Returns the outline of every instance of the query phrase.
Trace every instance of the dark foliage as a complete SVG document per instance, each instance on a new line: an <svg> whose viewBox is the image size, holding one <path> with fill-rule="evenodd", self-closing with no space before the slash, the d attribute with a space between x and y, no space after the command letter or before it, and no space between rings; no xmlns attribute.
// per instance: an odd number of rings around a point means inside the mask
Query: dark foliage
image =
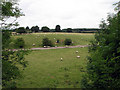
<svg viewBox="0 0 120 90"><path fill-rule="evenodd" d="M54 46L52 42L52 41L47 38L44 38L42 42L42 46L52 46L50 47Z"/></svg>
<svg viewBox="0 0 120 90"><path fill-rule="evenodd" d="M4 49L9 46L7 45L10 43L11 39L10 38L11 32L8 31L10 30L2 30L2 49Z"/></svg>
<svg viewBox="0 0 120 90"><path fill-rule="evenodd" d="M22 39L24 38L17 38L14 42L14 47L17 48L24 48L25 44L24 40Z"/></svg>
<svg viewBox="0 0 120 90"><path fill-rule="evenodd" d="M86 77L83 78L82 82L82 86L85 88L120 88L120 36L120 12L116 13L118 14L113 15L109 15L107 20L107 24L103 19L102 24L100 24L101 31L100 29L97 34L95 36L95 42L94 40L91 44L91 47L89 48L90 54L90 56L88 58L87 70L87 74Z"/></svg>
<svg viewBox="0 0 120 90"><path fill-rule="evenodd" d="M41 31L45 32L49 32L51 30L46 26L45 26L41 28Z"/></svg>
<svg viewBox="0 0 120 90"><path fill-rule="evenodd" d="M64 44L67 45L71 45L72 44L72 40L70 39L65 39Z"/></svg>
<svg viewBox="0 0 120 90"><path fill-rule="evenodd" d="M72 32L72 28L67 28L67 32Z"/></svg>
<svg viewBox="0 0 120 90"><path fill-rule="evenodd" d="M39 32L39 27L37 26L33 26L31 29L32 32Z"/></svg>
<svg viewBox="0 0 120 90"><path fill-rule="evenodd" d="M60 41L61 40L57 39L56 43L60 43Z"/></svg>
<svg viewBox="0 0 120 90"><path fill-rule="evenodd" d="M21 34L22 33L26 33L26 29L23 27L19 27L16 31L16 32Z"/></svg>
<svg viewBox="0 0 120 90"><path fill-rule="evenodd" d="M61 32L61 28L60 25L56 25L55 30L57 32Z"/></svg>

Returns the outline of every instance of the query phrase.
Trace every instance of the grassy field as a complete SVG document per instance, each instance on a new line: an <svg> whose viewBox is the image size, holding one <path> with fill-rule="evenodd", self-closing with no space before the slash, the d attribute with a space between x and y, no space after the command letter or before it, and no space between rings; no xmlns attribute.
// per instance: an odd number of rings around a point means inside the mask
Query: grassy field
<svg viewBox="0 0 120 90"><path fill-rule="evenodd" d="M17 80L17 86L20 88L80 88L80 82L83 74L84 76L85 72L86 61L86 57L88 54L88 49L87 47L85 48L74 48L56 49L44 50L32 51L29 55L25 56L25 60L29 62L29 64L27 68L23 71L23 79ZM81 58L77 58L78 54L80 57ZM58 35L58 36L62 38L61 35ZM51 36L52 39L55 36ZM76 50L80 52L76 53ZM63 58L63 61L61 61L61 58ZM67 37L66 36L62 35L65 37ZM72 36L67 36L69 37L71 37ZM79 34L77 37L78 38ZM26 37L25 35L24 37ZM75 37L74 35L73 37ZM33 35L34 37L34 34ZM35 35L36 37L36 34ZM56 36L57 38L57 35ZM85 40L85 37L84 38Z"/></svg>
<svg viewBox="0 0 120 90"><path fill-rule="evenodd" d="M22 37L25 41L25 46L26 44L25 48L41 47L43 46L41 46L42 42L42 39L46 37L48 37L51 41L52 39L52 43L53 42L55 46L64 46L64 44L63 43L66 38L70 38L73 42L73 45L86 45L90 43L90 41L94 39L94 34L90 34L84 33L85 34L77 33L31 33L33 34L26 35L22 35L12 36L13 41L15 38ZM58 38L60 41L60 43L58 44L55 43ZM34 42L35 46L33 46L33 44Z"/></svg>

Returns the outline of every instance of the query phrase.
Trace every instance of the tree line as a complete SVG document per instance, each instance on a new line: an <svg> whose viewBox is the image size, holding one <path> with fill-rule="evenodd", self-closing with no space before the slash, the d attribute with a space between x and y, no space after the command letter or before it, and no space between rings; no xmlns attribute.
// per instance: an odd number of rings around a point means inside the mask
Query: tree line
<svg viewBox="0 0 120 90"><path fill-rule="evenodd" d="M30 33L43 32L66 32L70 33L68 32L73 33L94 33L98 31L100 29L96 28L77 28L73 29L71 28L61 29L61 26L60 25L56 25L55 29L50 29L49 27L45 26L43 26L40 30L39 26L32 26L30 29L27 25L27 27L20 27L13 30L14 32L21 33Z"/></svg>

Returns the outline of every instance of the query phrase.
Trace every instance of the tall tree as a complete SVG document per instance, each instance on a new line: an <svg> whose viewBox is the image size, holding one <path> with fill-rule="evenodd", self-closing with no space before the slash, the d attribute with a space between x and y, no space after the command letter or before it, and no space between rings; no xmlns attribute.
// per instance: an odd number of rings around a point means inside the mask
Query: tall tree
<svg viewBox="0 0 120 90"><path fill-rule="evenodd" d="M18 25L18 23L16 21L17 18L23 15L20 11L20 9L18 7L17 1L16 3L14 0L6 0L8 1L0 2L0 6L3 6L1 7L2 9L2 14L0 16L0 22L1 20L0 26L1 24L0 30L2 30L2 47L3 45L2 50L3 48L2 55L2 86L5 88L14 88L16 87L16 83L15 80L21 77L21 75L20 68L17 66L22 65L24 67L26 67L27 63L28 62L24 61L24 54L27 52L22 51L24 52L15 51L17 52L10 51L6 50L8 51L5 50L9 48L9 44L11 40L10 35L11 35L9 31L7 29L11 28L11 26ZM10 17L15 18L13 21L14 22L9 23L8 24L7 19L12 18ZM0 78L1 80L1 76Z"/></svg>
<svg viewBox="0 0 120 90"><path fill-rule="evenodd" d="M27 32L25 28L23 27L19 27L16 31L16 32L21 34L22 33L26 33Z"/></svg>
<svg viewBox="0 0 120 90"><path fill-rule="evenodd" d="M49 32L51 30L46 26L45 26L41 28L41 31L45 32Z"/></svg>
<svg viewBox="0 0 120 90"><path fill-rule="evenodd" d="M117 14L112 15L108 15L107 22L108 23L105 23L104 19L100 25L101 30L99 30L97 34L95 36L95 41L93 41L90 48L89 47L90 54L89 58L88 56L87 73L86 75L82 80L83 87L88 88L120 88L120 37L119 39L120 33L120 11L119 9L117 13ZM120 5L119 8L120 9Z"/></svg>
<svg viewBox="0 0 120 90"><path fill-rule="evenodd" d="M16 1L14 0L6 0L8 1L3 0L3 3L2 1L0 2L1 10L0 21L1 21L0 25L2 26L0 27L5 29L6 28L11 28L13 26L18 26L19 25L17 21L16 23L17 18L21 17L19 16L24 16L24 14L22 13L20 8L18 7L17 0ZM12 18L13 22L12 20L11 23L7 23L7 22L9 18Z"/></svg>
<svg viewBox="0 0 120 90"><path fill-rule="evenodd" d="M27 25L26 30L29 30L29 27Z"/></svg>
<svg viewBox="0 0 120 90"><path fill-rule="evenodd" d="M37 26L33 26L31 29L32 32L39 32L39 27Z"/></svg>
<svg viewBox="0 0 120 90"><path fill-rule="evenodd" d="M61 29L60 25L56 25L55 30L56 32L60 32L61 30Z"/></svg>

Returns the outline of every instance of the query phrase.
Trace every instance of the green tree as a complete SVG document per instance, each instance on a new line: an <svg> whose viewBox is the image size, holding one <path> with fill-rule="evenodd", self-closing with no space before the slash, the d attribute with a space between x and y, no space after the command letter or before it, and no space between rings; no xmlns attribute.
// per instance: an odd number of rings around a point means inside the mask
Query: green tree
<svg viewBox="0 0 120 90"><path fill-rule="evenodd" d="M72 28L67 28L67 32L72 32Z"/></svg>
<svg viewBox="0 0 120 90"><path fill-rule="evenodd" d="M31 29L32 32L39 32L39 27L37 26L33 26Z"/></svg>
<svg viewBox="0 0 120 90"><path fill-rule="evenodd" d="M46 26L45 26L41 28L41 31L45 32L49 32L51 30Z"/></svg>
<svg viewBox="0 0 120 90"><path fill-rule="evenodd" d="M56 25L55 30L56 32L60 32L61 30L61 29L60 25Z"/></svg>
<svg viewBox="0 0 120 90"><path fill-rule="evenodd" d="M20 71L21 71L19 67L17 66L21 66L20 65L24 67L22 68L26 67L27 63L28 62L24 61L24 55L28 53L27 52L21 51L16 52L5 50L9 48L9 46L11 39L10 34L11 36L10 31L6 31L9 30L12 26L16 26L19 24L16 21L17 18L23 15L20 11L20 9L18 7L17 1L16 3L14 0L6 0L8 1L0 2L0 6L2 7L1 11L2 9L2 14L0 16L0 22L1 20L0 26L1 24L0 30L2 30L2 50L3 48L2 55L2 84L3 88L15 88L16 86L16 82L14 81L22 76L20 75L22 75ZM14 21L10 23L7 23L7 19L12 18L11 17L16 19L12 20Z"/></svg>
<svg viewBox="0 0 120 90"><path fill-rule="evenodd" d="M16 31L16 32L21 34L22 33L26 33L26 29L23 27L19 27Z"/></svg>
<svg viewBox="0 0 120 90"><path fill-rule="evenodd" d="M120 11L117 12L119 13L112 15L108 15L107 22L105 23L104 19L100 25L101 30L98 30L98 32L95 36L95 41L92 41L91 46L89 49L90 53L90 56L88 57L87 72L86 76L82 79L82 86L85 88L120 88L120 37L119 39L120 33Z"/></svg>
<svg viewBox="0 0 120 90"><path fill-rule="evenodd" d="M29 30L29 27L27 25L26 30Z"/></svg>
<svg viewBox="0 0 120 90"><path fill-rule="evenodd" d="M52 41L47 38L44 38L42 42L42 46L52 46L50 47L54 46L52 42Z"/></svg>
<svg viewBox="0 0 120 90"><path fill-rule="evenodd" d="M10 35L11 37L11 32L10 34L9 30L2 30L2 49L3 49L7 48L9 44L11 42Z"/></svg>
<svg viewBox="0 0 120 90"><path fill-rule="evenodd" d="M1 28L2 29L9 28L13 26L18 26L19 25L17 21L16 23L17 18L19 18L19 17L24 15L21 11L21 10L18 6L17 2L13 1L15 0L11 0L5 1L3 0L3 3L1 0L0 4L1 8L1 11L2 15L1 13L0 18L1 24L0 22ZM7 23L8 19L12 17L13 22L12 20L11 23Z"/></svg>
<svg viewBox="0 0 120 90"><path fill-rule="evenodd" d="M25 44L24 40L22 39L24 38L17 38L14 42L14 47L17 48L24 48Z"/></svg>
<svg viewBox="0 0 120 90"><path fill-rule="evenodd" d="M29 33L32 31L30 29L27 25L26 30L26 32Z"/></svg>

